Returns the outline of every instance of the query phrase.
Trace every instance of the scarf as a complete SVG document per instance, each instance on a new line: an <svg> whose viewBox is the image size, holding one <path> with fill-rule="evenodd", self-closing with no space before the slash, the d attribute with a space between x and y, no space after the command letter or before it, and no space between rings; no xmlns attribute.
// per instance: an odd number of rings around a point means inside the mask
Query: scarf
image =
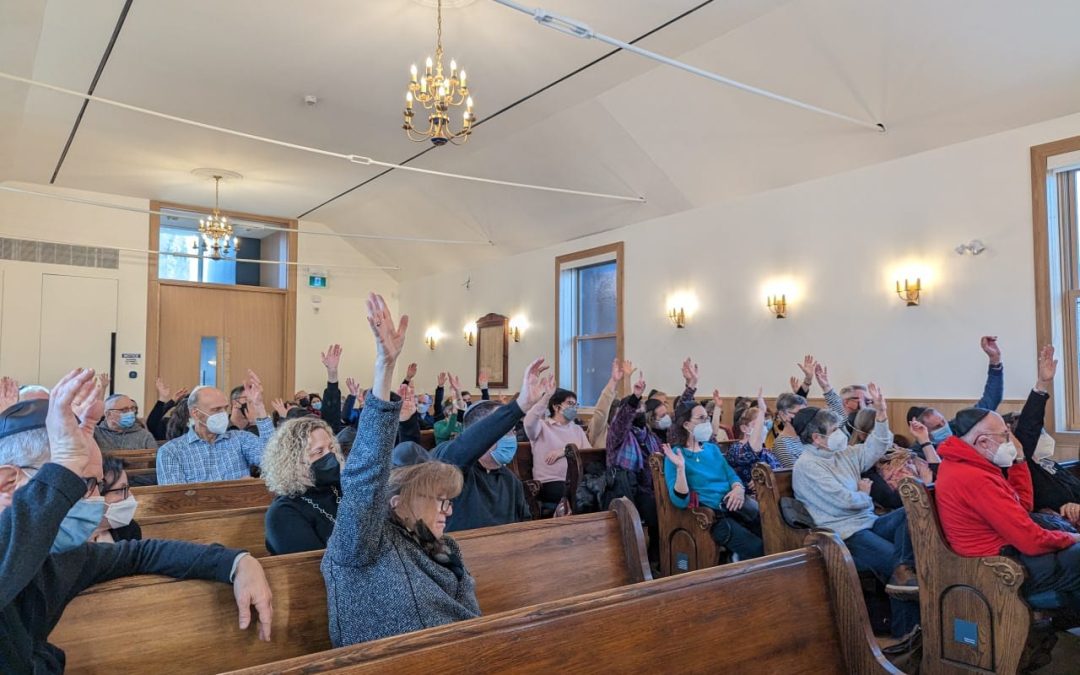
<svg viewBox="0 0 1080 675"><path fill-rule="evenodd" d="M436 562L451 570L457 579L462 579L465 574L464 564L459 554L453 553L446 545L445 541L435 536L422 520L417 520L414 525L414 529L410 529L398 515L392 511L389 517L391 523L396 526L410 539L419 546Z"/></svg>

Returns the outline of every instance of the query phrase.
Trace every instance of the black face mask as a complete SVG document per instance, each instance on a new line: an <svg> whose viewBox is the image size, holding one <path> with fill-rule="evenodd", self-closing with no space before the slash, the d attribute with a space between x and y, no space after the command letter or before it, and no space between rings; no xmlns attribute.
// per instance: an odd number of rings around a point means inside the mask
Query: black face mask
<svg viewBox="0 0 1080 675"><path fill-rule="evenodd" d="M635 415L632 422L633 426L640 428L644 428L646 425L646 415L643 411Z"/></svg>
<svg viewBox="0 0 1080 675"><path fill-rule="evenodd" d="M310 403L311 403L309 398L302 398L297 402L300 407L306 408L310 407Z"/></svg>
<svg viewBox="0 0 1080 675"><path fill-rule="evenodd" d="M340 483L340 465L336 456L331 452L311 464L312 476L316 487L326 487Z"/></svg>

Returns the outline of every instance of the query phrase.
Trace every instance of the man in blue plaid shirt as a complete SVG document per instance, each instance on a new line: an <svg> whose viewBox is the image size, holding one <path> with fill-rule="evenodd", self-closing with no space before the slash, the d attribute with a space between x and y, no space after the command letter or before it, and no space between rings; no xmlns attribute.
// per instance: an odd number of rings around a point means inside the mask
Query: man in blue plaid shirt
<svg viewBox="0 0 1080 675"><path fill-rule="evenodd" d="M274 432L274 426L265 409L261 381L250 369L244 384L249 410L254 413L258 436L245 431L228 429L230 401L221 390L207 386L198 387L188 395L191 428L186 434L167 443L158 450L156 464L157 481L159 485L233 480L251 477L251 467L260 465L265 444Z"/></svg>

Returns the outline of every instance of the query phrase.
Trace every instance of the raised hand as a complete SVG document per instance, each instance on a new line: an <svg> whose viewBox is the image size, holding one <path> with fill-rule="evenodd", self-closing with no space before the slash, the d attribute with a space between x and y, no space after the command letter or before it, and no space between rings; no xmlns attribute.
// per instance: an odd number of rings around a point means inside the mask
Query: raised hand
<svg viewBox="0 0 1080 675"><path fill-rule="evenodd" d="M612 362L611 367L611 372L609 382L617 384L622 379L624 374L622 361L616 357Z"/></svg>
<svg viewBox="0 0 1080 675"><path fill-rule="evenodd" d="M1046 345L1039 351L1037 371L1037 381L1036 388L1043 392L1047 392L1052 383L1056 373L1058 362L1054 357L1055 353L1055 349L1053 345Z"/></svg>
<svg viewBox="0 0 1080 675"><path fill-rule="evenodd" d="M109 385L111 381L110 376L106 373L101 373L97 376L99 381L98 395L103 402L108 395Z"/></svg>
<svg viewBox="0 0 1080 675"><path fill-rule="evenodd" d="M5 376L0 379L0 413L18 402L19 396L19 384L15 379Z"/></svg>
<svg viewBox="0 0 1080 675"><path fill-rule="evenodd" d="M698 365L692 362L689 357L683 361L681 370L683 375L686 387L691 388L696 388L698 383Z"/></svg>
<svg viewBox="0 0 1080 675"><path fill-rule="evenodd" d="M804 356L802 363L796 363L797 367L802 371L804 376L803 382L807 387L812 383L817 363L811 353Z"/></svg>
<svg viewBox="0 0 1080 675"><path fill-rule="evenodd" d="M101 475L101 459L99 449L96 454L96 467L92 465L96 444L92 444L92 429L81 428L74 412L75 407L84 403L86 399L96 399L96 382L93 369L79 369L70 372L62 378L51 391L46 421L46 429L49 438L51 461L64 467L80 476Z"/></svg>
<svg viewBox="0 0 1080 675"><path fill-rule="evenodd" d="M437 387L445 387L448 377L446 372L439 372L437 378Z"/></svg>
<svg viewBox="0 0 1080 675"><path fill-rule="evenodd" d="M823 392L827 392L831 390L831 386L829 380L827 367L820 362L815 364L814 373L816 379Z"/></svg>
<svg viewBox="0 0 1080 675"><path fill-rule="evenodd" d="M342 347L338 344L331 344L328 348L326 352L321 353L321 360L327 371L327 378L328 382L338 382L338 370L342 353Z"/></svg>
<svg viewBox="0 0 1080 675"><path fill-rule="evenodd" d="M791 376L789 379L789 385L793 393L798 393L801 386L801 382L799 378L795 376Z"/></svg>
<svg viewBox="0 0 1080 675"><path fill-rule="evenodd" d="M522 384L518 398L518 404L522 411L526 413L537 403L543 395L547 386L542 375L548 368L544 363L544 357L540 357L529 364L524 373Z"/></svg>
<svg viewBox="0 0 1080 675"><path fill-rule="evenodd" d="M406 381L411 383L415 377L418 369L417 365L414 361L413 363L408 364L405 379Z"/></svg>
<svg viewBox="0 0 1080 675"><path fill-rule="evenodd" d="M622 368L622 373L623 377L630 378L636 370L631 360L627 359L623 361Z"/></svg>
<svg viewBox="0 0 1080 675"><path fill-rule="evenodd" d="M457 396L461 390L460 378L452 374L448 374L451 391Z"/></svg>
<svg viewBox="0 0 1080 675"><path fill-rule="evenodd" d="M392 366L396 361L403 348L408 326L408 315L402 315L396 327L391 313L385 301L381 295L372 292L366 302L368 323L375 338L377 359L384 364Z"/></svg>
<svg viewBox="0 0 1080 675"><path fill-rule="evenodd" d="M643 376L643 373L639 373L639 378L635 383L633 387L633 391L634 395L640 398L644 394L646 386L646 382Z"/></svg>
<svg viewBox="0 0 1080 675"><path fill-rule="evenodd" d="M360 391L360 387L357 381L349 376L346 381L347 388L350 394L355 397L359 397Z"/></svg>
<svg viewBox="0 0 1080 675"><path fill-rule="evenodd" d="M680 449L674 449L668 444L664 442L661 447L667 459L670 460L677 469L685 467L685 458Z"/></svg>
<svg viewBox="0 0 1080 675"><path fill-rule="evenodd" d="M879 422L887 421L888 417L886 401L884 395L879 386L872 382L867 384L867 390L872 402L872 405L876 412L876 420Z"/></svg>
<svg viewBox="0 0 1080 675"><path fill-rule="evenodd" d="M255 607L257 618L259 640L270 642L272 619L272 593L261 565L254 557L246 555L238 563L233 583L234 595L239 613L239 628L244 631L251 623L251 606Z"/></svg>
<svg viewBox="0 0 1080 675"><path fill-rule="evenodd" d="M478 387L481 389L487 389L490 381L490 369L487 367L481 367L478 374L477 379Z"/></svg>
<svg viewBox="0 0 1080 675"><path fill-rule="evenodd" d="M758 403L758 407L761 412L763 419L766 412L766 407L765 400L763 394L763 387L759 386L756 398Z"/></svg>
<svg viewBox="0 0 1080 675"><path fill-rule="evenodd" d="M155 386L158 396L158 400L163 403L172 400L172 389L163 381L161 377L157 377L155 380Z"/></svg>
<svg viewBox="0 0 1080 675"><path fill-rule="evenodd" d="M402 422L409 420L416 412L416 401L414 393L414 389L411 384L403 383L398 387L398 394L401 398L402 404L399 414L399 421Z"/></svg>
<svg viewBox="0 0 1080 675"><path fill-rule="evenodd" d="M997 343L997 336L982 336L980 340L980 346L984 352L988 357L990 365L997 365L1001 363L1001 353L1000 348Z"/></svg>
<svg viewBox="0 0 1080 675"><path fill-rule="evenodd" d="M244 382L244 386L245 396L247 397L249 413L253 414L254 418L259 419L267 417L266 411L263 399L263 386L260 379L253 371L249 369Z"/></svg>
<svg viewBox="0 0 1080 675"><path fill-rule="evenodd" d="M916 418L913 418L908 424L910 432L917 442L924 445L930 442L929 432L926 426Z"/></svg>
<svg viewBox="0 0 1080 675"><path fill-rule="evenodd" d="M105 396L102 391L102 387L106 385L108 378L95 377L90 387L88 396L78 396L73 402L72 410L79 419L84 429L93 429L104 415L104 400Z"/></svg>
<svg viewBox="0 0 1080 675"><path fill-rule="evenodd" d="M183 399L187 397L190 393L190 389L187 387L181 387L174 392L172 400L178 402Z"/></svg>
<svg viewBox="0 0 1080 675"><path fill-rule="evenodd" d="M280 416L278 417L284 418L287 414L287 409L284 402L281 398L274 398L271 402L272 409Z"/></svg>

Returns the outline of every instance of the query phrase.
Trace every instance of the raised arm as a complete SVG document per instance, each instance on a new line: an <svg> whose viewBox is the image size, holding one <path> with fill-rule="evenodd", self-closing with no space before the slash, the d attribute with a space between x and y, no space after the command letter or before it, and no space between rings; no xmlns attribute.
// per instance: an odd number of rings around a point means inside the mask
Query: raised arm
<svg viewBox="0 0 1080 675"><path fill-rule="evenodd" d="M241 441L241 447L246 460L250 466L261 466L262 455L266 444L275 431L273 421L267 414L263 399L263 387L259 378L252 370L248 370L244 385L249 408L253 412L257 428L259 433L257 437L247 434L237 434Z"/></svg>
<svg viewBox="0 0 1080 675"><path fill-rule="evenodd" d="M868 392L873 402L873 406L876 412L874 429L867 438L860 454L862 472L867 471L874 466L891 447L893 440L893 435L888 426L887 405L883 393L875 383L871 382L868 386Z"/></svg>
<svg viewBox="0 0 1080 675"><path fill-rule="evenodd" d="M390 395L394 366L403 347L408 325L408 317L403 315L396 327L382 296L372 293L367 300L367 319L375 338L376 348L373 383L360 416L356 438L341 475L342 497L339 507L336 525L325 553L337 564L353 567L365 565L375 555L387 522L389 507L389 482L392 450L395 442L400 404L391 402Z"/></svg>
<svg viewBox="0 0 1080 675"><path fill-rule="evenodd" d="M1003 367L1000 348L996 336L983 336L980 341L980 346L988 358L988 370L983 393L981 398L974 406L978 408L995 411L1000 404L1003 397Z"/></svg>
<svg viewBox="0 0 1080 675"><path fill-rule="evenodd" d="M633 393L625 399L619 407L609 426L606 442L606 455L608 465L612 467L615 456L627 441L627 436L631 431L633 421L640 403L641 397L645 390L646 384L643 373L639 373L639 377L633 388Z"/></svg>
<svg viewBox="0 0 1080 675"><path fill-rule="evenodd" d="M723 401L718 390L714 390L712 397L714 405L711 421L712 429L712 438L718 440L727 440L726 435L724 439L719 438L722 431L721 423L723 412Z"/></svg>
<svg viewBox="0 0 1080 675"><path fill-rule="evenodd" d="M1014 434L1021 444L1024 455L1027 459L1031 459L1044 426L1045 410L1049 397L1049 389L1053 381L1058 363L1054 357L1055 351L1053 345L1046 345L1040 351L1038 358L1038 372L1036 384L1030 393L1019 417Z"/></svg>
<svg viewBox="0 0 1080 675"><path fill-rule="evenodd" d="M437 385L434 396L432 408L430 414L434 422L442 420L444 416L443 409L443 404L445 391L446 373L441 371L437 377Z"/></svg>
<svg viewBox="0 0 1080 675"><path fill-rule="evenodd" d="M481 396L481 400L490 400L489 386L490 378L490 370L486 367L481 367L478 374L477 385L480 390Z"/></svg>
<svg viewBox="0 0 1080 675"><path fill-rule="evenodd" d="M554 378L549 376L543 380L544 385L542 393L539 399L527 412L524 419L524 426L526 434L530 441L534 443L538 440L543 433L545 416L547 409L548 403L555 390Z"/></svg>
<svg viewBox="0 0 1080 675"><path fill-rule="evenodd" d="M766 433L765 428L765 421L767 409L763 395L763 388L759 387L757 399L759 413L755 418L750 431L748 442L752 450L756 453L760 453L763 447Z"/></svg>
<svg viewBox="0 0 1080 675"><path fill-rule="evenodd" d="M591 447L599 447L605 441L608 424L609 411L616 395L620 382L624 376L628 376L633 372L633 367L630 361L621 361L617 358L612 361L611 377L599 396L587 431Z"/></svg>
<svg viewBox="0 0 1080 675"><path fill-rule="evenodd" d="M666 458L664 476L670 499L676 508L685 509L689 504L689 488L685 468L685 458L679 448L672 449L670 445L665 443L662 448Z"/></svg>
<svg viewBox="0 0 1080 675"><path fill-rule="evenodd" d="M333 344L328 347L327 351L321 354L321 360L327 372L327 383L323 393L321 413L322 419L330 425L335 434L342 428L341 413L341 393L339 385L339 368L342 352L341 345Z"/></svg>
<svg viewBox="0 0 1080 675"><path fill-rule="evenodd" d="M823 395L828 408L833 412L840 416L842 420L847 420L847 413L844 408L843 401L831 385L828 374L827 366L819 362L815 366L814 374L817 381L823 392Z"/></svg>
<svg viewBox="0 0 1080 675"><path fill-rule="evenodd" d="M683 361L682 368L681 368L684 379L684 389L678 400L674 410L671 411L674 418L675 411L685 406L692 406L696 405L696 401L695 397L699 379L698 374L699 373L698 364L694 363L689 357Z"/></svg>

